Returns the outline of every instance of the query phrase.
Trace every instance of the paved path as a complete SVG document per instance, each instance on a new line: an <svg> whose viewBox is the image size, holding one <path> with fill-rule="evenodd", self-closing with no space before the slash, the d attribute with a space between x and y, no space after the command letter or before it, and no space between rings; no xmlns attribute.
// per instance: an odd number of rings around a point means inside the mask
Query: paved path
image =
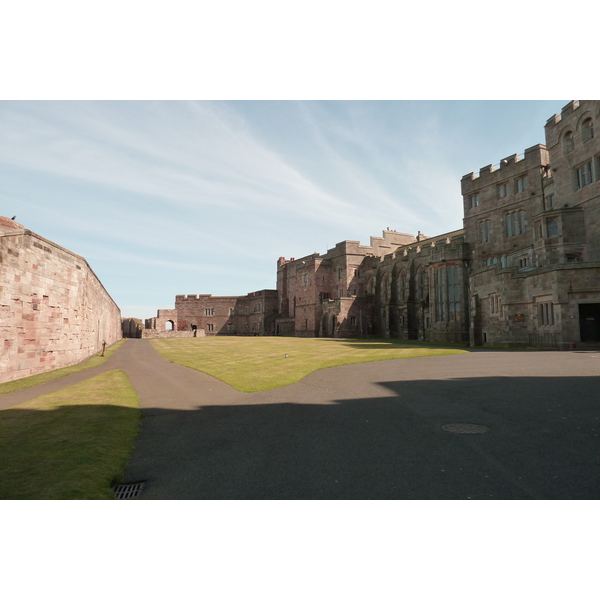
<svg viewBox="0 0 600 600"><path fill-rule="evenodd" d="M35 398L54 384L59 388L110 369L123 368L138 393L145 418L126 472L126 481L147 481L142 499L597 499L600 495L600 352L473 352L467 354L385 361L345 366L315 372L296 384L270 391L244 394L209 376L162 359L147 340L129 340L102 366L8 396L27 392ZM486 425L491 431L478 435L460 435L441 430L446 423L474 423Z"/></svg>

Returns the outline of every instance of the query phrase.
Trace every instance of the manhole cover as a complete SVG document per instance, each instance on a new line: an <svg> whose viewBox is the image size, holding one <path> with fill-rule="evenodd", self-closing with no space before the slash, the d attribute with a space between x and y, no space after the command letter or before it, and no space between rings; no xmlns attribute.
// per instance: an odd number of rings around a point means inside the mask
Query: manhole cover
<svg viewBox="0 0 600 600"><path fill-rule="evenodd" d="M116 499L131 499L137 497L142 491L144 486L144 482L139 482L137 483L123 484L115 486L112 488L115 494Z"/></svg>
<svg viewBox="0 0 600 600"><path fill-rule="evenodd" d="M489 427L482 425L477 424L457 423L453 423L451 424L447 424L441 427L443 430L456 433L465 434L479 434L484 433L489 431Z"/></svg>

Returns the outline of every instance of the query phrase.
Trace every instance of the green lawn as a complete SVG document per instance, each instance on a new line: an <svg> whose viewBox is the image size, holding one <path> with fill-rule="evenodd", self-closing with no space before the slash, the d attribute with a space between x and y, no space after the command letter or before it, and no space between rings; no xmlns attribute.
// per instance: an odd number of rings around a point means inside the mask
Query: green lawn
<svg viewBox="0 0 600 600"><path fill-rule="evenodd" d="M82 362L74 365L35 375L0 384L0 395L27 388L63 377L70 374L98 366L105 363L104 362L127 340L123 339L105 349L105 356L101 357L98 353L94 355Z"/></svg>
<svg viewBox="0 0 600 600"><path fill-rule="evenodd" d="M270 337L210 337L204 338L156 339L150 340L158 352L172 362L181 364L209 374L244 392L260 391L284 386L296 382L315 370L341 365L392 359L465 353L466 350L422 347L385 340L370 340Z"/></svg>
<svg viewBox="0 0 600 600"><path fill-rule="evenodd" d="M123 370L112 370L50 394L45 395L0 412L0 499L115 499L110 486L121 477L139 429L140 414L138 398Z"/></svg>

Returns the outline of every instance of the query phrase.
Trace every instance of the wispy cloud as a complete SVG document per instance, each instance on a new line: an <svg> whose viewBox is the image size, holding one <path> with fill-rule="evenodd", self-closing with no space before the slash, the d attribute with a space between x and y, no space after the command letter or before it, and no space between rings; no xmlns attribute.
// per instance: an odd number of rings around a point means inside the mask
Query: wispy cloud
<svg viewBox="0 0 600 600"><path fill-rule="evenodd" d="M359 102L1 102L0 107L0 204L38 233L85 256L120 305L133 307L143 295L141 306L148 306L152 297L158 307L170 305L174 293L240 293L275 285L275 263L279 255L298 256L324 251L345 238L365 242L388 226L403 232L437 235L461 226L460 176L509 153L495 149L514 140L506 133L512 116L507 116L496 132L495 103ZM525 130L530 117L517 120L522 139L541 139L544 125L533 122L530 132ZM549 106L548 115L561 107ZM503 112L514 105L502 103ZM529 106L519 105L519 114Z"/></svg>

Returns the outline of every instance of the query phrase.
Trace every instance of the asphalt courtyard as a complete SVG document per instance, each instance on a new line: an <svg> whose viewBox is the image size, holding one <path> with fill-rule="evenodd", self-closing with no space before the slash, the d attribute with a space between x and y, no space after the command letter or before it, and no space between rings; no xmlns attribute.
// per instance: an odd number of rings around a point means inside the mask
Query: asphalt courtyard
<svg viewBox="0 0 600 600"><path fill-rule="evenodd" d="M264 392L242 393L207 375L162 359L147 340L128 340L103 366L0 397L0 409L72 384L110 369L123 369L138 393L144 416L139 437L125 473L125 482L146 482L140 499L596 499L600 498L600 352L544 352L476 351L458 355L391 360L344 366L314 372L296 384ZM445 431L442 426L459 422L489 427L485 433L468 434Z"/></svg>

